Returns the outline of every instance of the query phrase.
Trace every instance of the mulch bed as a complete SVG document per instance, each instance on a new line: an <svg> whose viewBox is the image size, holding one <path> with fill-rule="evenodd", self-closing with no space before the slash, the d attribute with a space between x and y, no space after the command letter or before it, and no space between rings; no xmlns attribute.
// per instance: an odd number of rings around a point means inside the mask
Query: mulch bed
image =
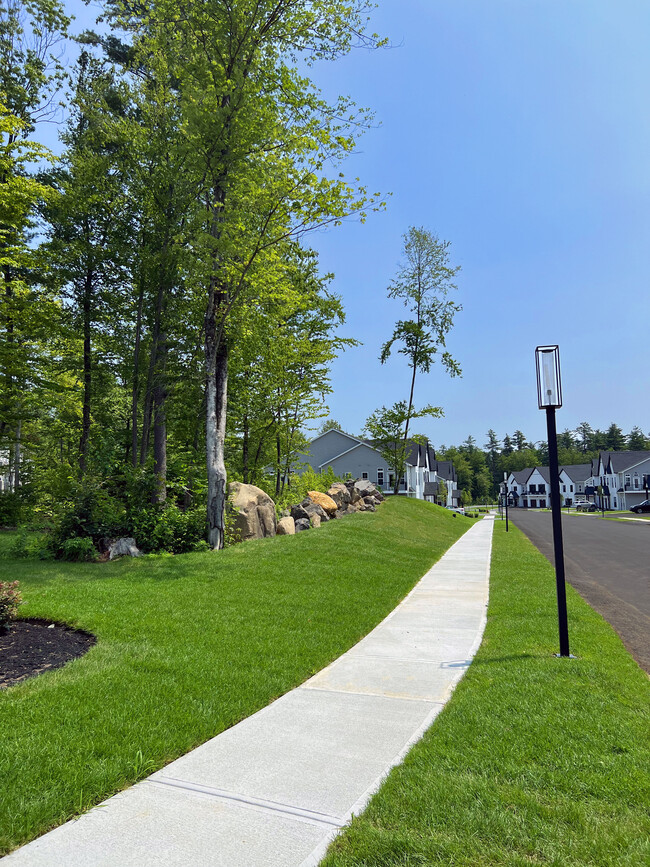
<svg viewBox="0 0 650 867"><path fill-rule="evenodd" d="M13 621L7 634L0 633L0 689L8 687L49 670L60 668L69 661L86 653L96 642L96 638L91 634L63 625L35 619Z"/></svg>

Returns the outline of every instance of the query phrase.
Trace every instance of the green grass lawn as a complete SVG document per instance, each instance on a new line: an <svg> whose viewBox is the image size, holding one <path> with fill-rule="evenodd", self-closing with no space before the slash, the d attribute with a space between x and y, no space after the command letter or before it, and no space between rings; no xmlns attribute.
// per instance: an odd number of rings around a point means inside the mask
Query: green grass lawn
<svg viewBox="0 0 650 867"><path fill-rule="evenodd" d="M432 564L474 522L429 504L404 498L389 498L375 514L360 513L295 536L248 542L219 553L158 556L100 564L77 564L6 559L9 534L3 534L5 559L0 559L0 580L20 580L25 602L20 614L69 623L94 633L99 641L86 656L0 693L0 851L6 851L71 817L243 719L311 676L353 645L388 614Z"/></svg>
<svg viewBox="0 0 650 867"><path fill-rule="evenodd" d="M650 748L650 688L646 674L635 664L610 626L567 585L571 649L579 659L555 659L558 644L554 573L547 561L515 527L506 537L504 525L495 521L490 603L485 637L477 657L437 721L399 767L394 770L366 810L330 848L325 867L422 867L436 864L523 867L527 865L607 867L650 864Z"/></svg>

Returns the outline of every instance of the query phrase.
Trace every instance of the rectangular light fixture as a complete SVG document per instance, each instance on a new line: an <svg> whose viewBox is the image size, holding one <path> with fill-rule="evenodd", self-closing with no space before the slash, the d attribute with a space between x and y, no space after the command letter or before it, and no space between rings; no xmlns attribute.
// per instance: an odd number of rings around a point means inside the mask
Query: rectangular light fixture
<svg viewBox="0 0 650 867"><path fill-rule="evenodd" d="M552 346L538 346L535 351L538 398L539 409L558 408L562 406L562 400L559 353L559 345Z"/></svg>

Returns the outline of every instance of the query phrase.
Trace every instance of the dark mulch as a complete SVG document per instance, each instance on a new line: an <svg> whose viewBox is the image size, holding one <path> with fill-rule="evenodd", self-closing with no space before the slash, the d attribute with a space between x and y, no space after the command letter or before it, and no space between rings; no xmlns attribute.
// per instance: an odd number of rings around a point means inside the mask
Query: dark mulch
<svg viewBox="0 0 650 867"><path fill-rule="evenodd" d="M7 634L0 633L0 688L11 686L25 679L62 666L72 659L84 655L97 641L93 635L67 626L34 619L13 621Z"/></svg>

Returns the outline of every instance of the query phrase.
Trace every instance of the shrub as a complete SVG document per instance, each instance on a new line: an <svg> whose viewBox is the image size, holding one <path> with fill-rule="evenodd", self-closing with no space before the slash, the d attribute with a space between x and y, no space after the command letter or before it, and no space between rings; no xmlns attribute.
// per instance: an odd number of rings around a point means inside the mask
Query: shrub
<svg viewBox="0 0 650 867"><path fill-rule="evenodd" d="M23 529L13 544L10 549L10 555L15 558L23 558L39 560L44 560L51 559L53 555L50 545L50 539L45 535L34 535Z"/></svg>
<svg viewBox="0 0 650 867"><path fill-rule="evenodd" d="M86 480L76 491L73 501L64 508L50 538L50 548L56 557L62 559L70 559L65 548L65 543L77 538L90 539L94 550L102 538L125 535L128 530L126 511L122 503L116 498L111 496L97 483L92 480ZM86 552L90 550L86 545ZM68 550L74 550L74 546Z"/></svg>
<svg viewBox="0 0 650 867"><path fill-rule="evenodd" d="M205 511L202 507L186 511L182 511L175 505L169 505L160 512L149 543L151 550L164 550L173 553L184 553L194 550L197 543L205 541L206 533L206 524Z"/></svg>
<svg viewBox="0 0 650 867"><path fill-rule="evenodd" d="M22 498L19 493L9 491L0 493L0 526L11 527L15 527L20 523L22 508Z"/></svg>
<svg viewBox="0 0 650 867"><path fill-rule="evenodd" d="M18 606L23 602L19 588L19 581L12 582L0 582L0 627L4 627L8 623L16 617Z"/></svg>
<svg viewBox="0 0 650 867"><path fill-rule="evenodd" d="M98 559L98 553L91 538L87 537L78 537L68 539L62 542L60 555L60 559L77 562L92 562Z"/></svg>

